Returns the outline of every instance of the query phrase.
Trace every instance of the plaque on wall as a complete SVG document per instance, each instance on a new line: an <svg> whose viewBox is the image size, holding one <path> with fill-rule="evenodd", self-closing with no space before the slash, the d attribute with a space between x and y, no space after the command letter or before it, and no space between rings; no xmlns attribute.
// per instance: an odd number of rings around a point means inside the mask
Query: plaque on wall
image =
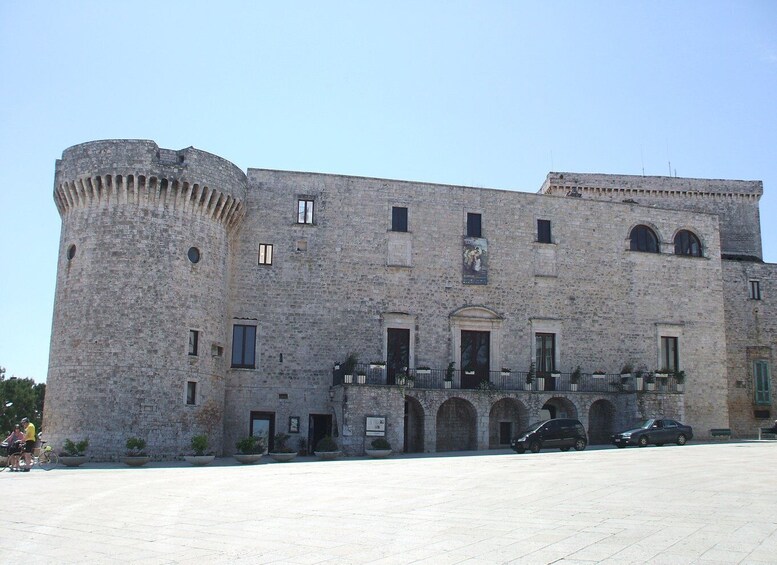
<svg viewBox="0 0 777 565"><path fill-rule="evenodd" d="M482 285L486 285L488 281L487 277L488 265L488 250L487 241L485 238L465 236L463 242L463 264L462 262L463 275L462 284Z"/></svg>
<svg viewBox="0 0 777 565"><path fill-rule="evenodd" d="M366 436L385 436L386 426L386 416L366 416Z"/></svg>

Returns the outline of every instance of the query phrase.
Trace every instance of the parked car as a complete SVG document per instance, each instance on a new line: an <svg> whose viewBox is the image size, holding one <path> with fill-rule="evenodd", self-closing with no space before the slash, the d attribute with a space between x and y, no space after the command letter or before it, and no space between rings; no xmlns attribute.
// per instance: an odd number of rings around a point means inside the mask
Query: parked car
<svg viewBox="0 0 777 565"><path fill-rule="evenodd" d="M575 419L563 418L559 418L533 423L511 441L511 448L519 454L524 453L527 449L535 453L544 448L558 448L562 451L567 451L573 447L578 451L584 450L588 443L586 432L581 422Z"/></svg>
<svg viewBox="0 0 777 565"><path fill-rule="evenodd" d="M682 446L693 437L692 427L679 423L673 419L649 419L630 429L611 435L611 442L619 448L629 445L635 445L642 447L652 444L659 446L668 443L675 443Z"/></svg>

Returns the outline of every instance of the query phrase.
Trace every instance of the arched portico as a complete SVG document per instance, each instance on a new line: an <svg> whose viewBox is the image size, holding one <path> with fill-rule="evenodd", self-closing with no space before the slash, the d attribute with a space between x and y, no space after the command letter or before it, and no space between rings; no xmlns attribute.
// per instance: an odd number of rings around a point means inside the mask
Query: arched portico
<svg viewBox="0 0 777 565"><path fill-rule="evenodd" d="M562 397L550 397L543 405L540 414L541 419L554 418L578 418L578 411L574 403L569 399Z"/></svg>
<svg viewBox="0 0 777 565"><path fill-rule="evenodd" d="M475 408L470 402L460 398L455 397L447 400L441 405L437 412L436 423L436 451L440 452L444 451L477 450L477 416Z"/></svg>
<svg viewBox="0 0 777 565"><path fill-rule="evenodd" d="M529 423L528 411L526 407L520 400L513 398L502 398L494 403L491 408L489 415L489 430L488 445L490 449L509 447L510 440L520 431L524 429Z"/></svg>
<svg viewBox="0 0 777 565"><path fill-rule="evenodd" d="M419 400L411 396L406 396L404 407L404 440L403 451L406 453L420 453L424 452L424 410Z"/></svg>
<svg viewBox="0 0 777 565"><path fill-rule="evenodd" d="M604 399L600 399L593 402L589 410L589 418L588 435L590 444L605 444L609 443L611 434L614 432L615 410L615 406L609 401Z"/></svg>

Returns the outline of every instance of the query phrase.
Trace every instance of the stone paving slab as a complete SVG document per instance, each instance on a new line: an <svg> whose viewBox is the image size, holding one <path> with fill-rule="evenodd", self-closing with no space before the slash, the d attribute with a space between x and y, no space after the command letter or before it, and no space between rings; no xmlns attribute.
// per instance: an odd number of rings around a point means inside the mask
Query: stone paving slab
<svg viewBox="0 0 777 565"><path fill-rule="evenodd" d="M521 455L500 451L428 456L395 456L384 461L356 458L324 462L306 458L283 464L262 460L258 465L242 466L225 457L206 467L192 467L182 462L153 463L135 470L116 463L91 463L76 469L33 470L29 473L0 473L0 487L10 500L24 501L7 508L0 532L0 550L4 562L174 564L178 563L369 564L547 563L582 564L666 563L670 564L777 563L777 442L730 442L626 449L603 448L564 453L553 451Z"/></svg>

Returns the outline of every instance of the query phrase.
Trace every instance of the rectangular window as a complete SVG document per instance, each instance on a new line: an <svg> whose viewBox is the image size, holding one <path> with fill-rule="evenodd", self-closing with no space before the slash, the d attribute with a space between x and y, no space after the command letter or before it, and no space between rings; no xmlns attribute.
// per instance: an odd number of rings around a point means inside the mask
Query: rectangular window
<svg viewBox="0 0 777 565"><path fill-rule="evenodd" d="M235 324L233 328L232 353L232 362L231 366L234 368L255 368L255 353L256 331L256 326L240 325Z"/></svg>
<svg viewBox="0 0 777 565"><path fill-rule="evenodd" d="M535 333L536 355L536 370L538 374L549 373L554 371L555 367L555 334L549 333Z"/></svg>
<svg viewBox="0 0 777 565"><path fill-rule="evenodd" d="M467 236L472 237L482 237L481 222L481 214L475 213L467 213Z"/></svg>
<svg viewBox="0 0 777 565"><path fill-rule="evenodd" d="M198 348L199 332L195 330L189 330L188 351L189 356L198 356Z"/></svg>
<svg viewBox="0 0 777 565"><path fill-rule="evenodd" d="M273 244L259 244L258 265L272 265L273 251Z"/></svg>
<svg viewBox="0 0 777 565"><path fill-rule="evenodd" d="M188 381L186 389L186 405L196 405L197 395L196 396L197 390L197 381Z"/></svg>
<svg viewBox="0 0 777 565"><path fill-rule="evenodd" d="M313 224L313 209L314 201L306 199L298 199L298 210L297 223L304 224Z"/></svg>
<svg viewBox="0 0 777 565"><path fill-rule="evenodd" d="M753 370L754 374L755 404L770 404L770 386L768 362L765 360L755 360Z"/></svg>
<svg viewBox="0 0 777 565"><path fill-rule="evenodd" d="M753 300L761 300L760 281L756 280L749 280L749 298Z"/></svg>
<svg viewBox="0 0 777 565"><path fill-rule="evenodd" d="M540 243L552 243L551 236L551 224L550 220L537 219L537 241Z"/></svg>
<svg viewBox="0 0 777 565"><path fill-rule="evenodd" d="M408 209L405 207L392 207L392 231L399 232L408 232Z"/></svg>
<svg viewBox="0 0 777 565"><path fill-rule="evenodd" d="M661 339L661 370L666 370L670 372L674 372L678 370L679 365L678 346L678 338L662 336Z"/></svg>

